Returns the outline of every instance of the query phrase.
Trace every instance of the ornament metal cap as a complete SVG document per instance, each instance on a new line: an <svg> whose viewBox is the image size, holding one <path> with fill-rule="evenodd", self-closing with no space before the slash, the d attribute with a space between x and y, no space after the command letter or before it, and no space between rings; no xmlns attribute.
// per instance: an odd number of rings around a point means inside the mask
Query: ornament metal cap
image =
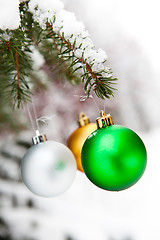
<svg viewBox="0 0 160 240"><path fill-rule="evenodd" d="M37 131L36 129L36 137L35 135L32 139L32 143L35 145L40 143L43 142L47 141L47 138L45 134L40 134L38 129Z"/></svg>
<svg viewBox="0 0 160 240"><path fill-rule="evenodd" d="M107 116L103 110L101 110L100 113L100 117L96 119L97 127L98 128L105 128L106 127L114 124L112 118L110 114L107 114Z"/></svg>
<svg viewBox="0 0 160 240"><path fill-rule="evenodd" d="M89 117L88 117L82 112L80 113L79 114L79 121L78 122L80 127L84 126L90 123L90 121Z"/></svg>

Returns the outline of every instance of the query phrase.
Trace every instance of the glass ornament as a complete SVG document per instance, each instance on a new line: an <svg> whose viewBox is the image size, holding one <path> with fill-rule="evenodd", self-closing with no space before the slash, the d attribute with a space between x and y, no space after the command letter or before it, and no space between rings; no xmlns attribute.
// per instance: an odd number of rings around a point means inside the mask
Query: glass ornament
<svg viewBox="0 0 160 240"><path fill-rule="evenodd" d="M34 145L27 151L23 158L21 162L21 173L22 179L25 184L30 191L39 196L44 197L52 197L60 195L68 189L72 183L76 173L77 167L75 159L72 153L69 148L62 144L58 142L52 141L46 141L45 136L38 133L36 137L33 140Z"/></svg>
<svg viewBox="0 0 160 240"><path fill-rule="evenodd" d="M74 155L77 163L77 169L83 172L83 170L81 162L81 153L82 147L86 139L91 133L97 129L97 127L95 123L90 123L90 119L86 116L85 115L84 113L80 113L79 116L79 126L69 137L67 141L67 145L70 149Z"/></svg>
<svg viewBox="0 0 160 240"><path fill-rule="evenodd" d="M103 189L111 191L118 191L126 189L130 187L136 183L140 179L144 172L146 167L147 159L147 153L144 144L139 136L133 131L125 127L118 125L113 125L112 119L110 115L105 116L105 112L101 111L101 117L97 119L98 129L93 132L86 140L82 148L81 158L83 169L86 175L90 180L93 183L97 186Z"/></svg>

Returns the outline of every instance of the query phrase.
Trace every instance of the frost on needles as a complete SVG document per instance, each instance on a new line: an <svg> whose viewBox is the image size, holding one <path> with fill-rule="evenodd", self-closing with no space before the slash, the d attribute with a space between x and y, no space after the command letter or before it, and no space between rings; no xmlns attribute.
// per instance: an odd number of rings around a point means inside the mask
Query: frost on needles
<svg viewBox="0 0 160 240"><path fill-rule="evenodd" d="M43 57L46 63L51 67L53 71L56 70L57 75L67 80L72 84L77 84L84 81L84 91L87 92L88 97L92 88L99 98L108 98L113 95L113 85L117 79L114 77L110 68L106 66L107 57L105 52L101 49L96 50L94 45L83 23L76 20L74 13L65 10L63 4L60 0L48 0L46 1L40 0L20 1L19 8L18 10L18 0L16 1L13 9L13 4L9 5L8 15L13 16L10 20L13 24L12 26L7 23L0 26L0 48L2 55L0 62L0 73L1 77L7 79L8 83L4 88L6 91L10 91L13 102L19 106L25 101L29 101L31 90L36 83L33 81L30 85L31 76L34 69L34 63L32 60L33 49L36 49ZM0 11L4 11L2 7ZM8 77L6 78L6 73Z"/></svg>

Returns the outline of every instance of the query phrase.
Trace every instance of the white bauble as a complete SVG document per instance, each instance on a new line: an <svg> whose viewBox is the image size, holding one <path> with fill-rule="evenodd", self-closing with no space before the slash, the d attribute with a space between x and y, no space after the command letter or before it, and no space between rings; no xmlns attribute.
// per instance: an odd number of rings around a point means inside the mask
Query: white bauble
<svg viewBox="0 0 160 240"><path fill-rule="evenodd" d="M76 173L77 167L75 159L72 153L69 148L62 144L58 142L52 141L46 141L33 146L27 151L22 160L21 165L21 175L23 181L30 191L37 195L44 197L51 197L59 195L63 193L72 183Z"/></svg>

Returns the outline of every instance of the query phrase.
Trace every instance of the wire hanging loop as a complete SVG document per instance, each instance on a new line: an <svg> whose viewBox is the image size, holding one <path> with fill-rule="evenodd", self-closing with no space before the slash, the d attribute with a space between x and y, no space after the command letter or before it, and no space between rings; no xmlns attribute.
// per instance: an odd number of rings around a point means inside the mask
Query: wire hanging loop
<svg viewBox="0 0 160 240"><path fill-rule="evenodd" d="M88 95L90 96L84 95L79 96L81 95L74 95L74 97L76 97L80 98L80 101L83 102L87 100L89 98L91 98L93 101L98 111L99 114L100 110L96 101L93 96L94 95Z"/></svg>
<svg viewBox="0 0 160 240"><path fill-rule="evenodd" d="M50 115L52 116L42 116L36 119L37 123L39 122L43 122L44 124L48 125L48 121L52 120L53 118L54 116L55 118L55 114Z"/></svg>

